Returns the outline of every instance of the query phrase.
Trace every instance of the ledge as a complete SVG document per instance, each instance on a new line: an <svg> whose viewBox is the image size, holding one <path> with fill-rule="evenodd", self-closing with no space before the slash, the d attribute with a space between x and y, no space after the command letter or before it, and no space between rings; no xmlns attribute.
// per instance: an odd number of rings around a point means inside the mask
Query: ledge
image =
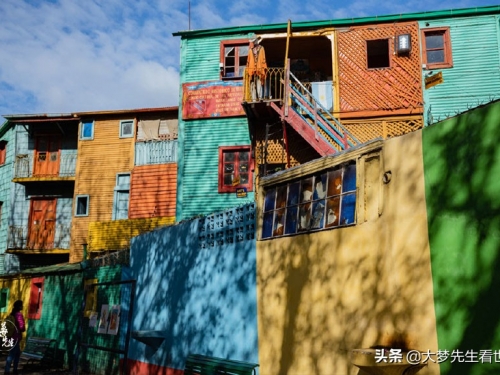
<svg viewBox="0 0 500 375"><path fill-rule="evenodd" d="M132 331L131 336L135 339L147 345L152 347L157 348L162 344L165 338L164 335L164 331L154 330L144 330L140 331Z"/></svg>

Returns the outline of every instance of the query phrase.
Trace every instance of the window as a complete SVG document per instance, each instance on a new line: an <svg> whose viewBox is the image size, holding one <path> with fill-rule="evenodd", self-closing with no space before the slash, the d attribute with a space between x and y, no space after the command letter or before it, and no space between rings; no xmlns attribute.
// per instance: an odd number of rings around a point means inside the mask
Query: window
<svg viewBox="0 0 500 375"><path fill-rule="evenodd" d="M449 30L449 28L434 28L430 29L422 29L422 39L423 61L427 69L449 68L453 66L452 60L451 45Z"/></svg>
<svg viewBox="0 0 500 375"><path fill-rule="evenodd" d="M376 40L366 40L367 52L367 65L368 69L379 68L385 68L390 67L389 43L389 39L380 39Z"/></svg>
<svg viewBox="0 0 500 375"><path fill-rule="evenodd" d="M89 195L77 195L76 198L75 212L75 216L88 216L89 212Z"/></svg>
<svg viewBox="0 0 500 375"><path fill-rule="evenodd" d="M128 138L133 137L134 133L134 120L122 120L124 121L120 121L120 138Z"/></svg>
<svg viewBox="0 0 500 375"><path fill-rule="evenodd" d="M9 291L9 289L7 288L3 288L1 289L0 290L0 312L8 312Z"/></svg>
<svg viewBox="0 0 500 375"><path fill-rule="evenodd" d="M5 141L0 141L0 165L4 165L6 161L6 150L7 142Z"/></svg>
<svg viewBox="0 0 500 375"><path fill-rule="evenodd" d="M85 140L92 140L94 135L94 121L92 120L86 120L81 122L80 137L80 139Z"/></svg>
<svg viewBox="0 0 500 375"><path fill-rule="evenodd" d="M233 146L229 147L219 147L219 193L234 192L239 188L245 188L250 192L252 189L252 169L253 167L251 157L250 146Z"/></svg>
<svg viewBox="0 0 500 375"><path fill-rule="evenodd" d="M28 317L30 319L41 319L43 297L44 281L44 277L34 278L31 280L30 301L29 299Z"/></svg>
<svg viewBox="0 0 500 375"><path fill-rule="evenodd" d="M262 239L317 230L326 229L354 224L355 220L356 194L356 165L352 163L327 171L266 190L264 205L264 209Z"/></svg>
<svg viewBox="0 0 500 375"><path fill-rule="evenodd" d="M243 40L239 40L225 41L221 43L221 58L220 62L221 72L221 78L243 78L244 70L246 66L249 48L249 42L247 38Z"/></svg>
<svg viewBox="0 0 500 375"><path fill-rule="evenodd" d="M116 180L116 185L114 191L113 219L113 220L117 220L128 219L129 206L130 186L130 173L122 173L117 175Z"/></svg>
<svg viewBox="0 0 500 375"><path fill-rule="evenodd" d="M91 313L97 311L97 285L92 285L97 283L99 281L96 279L85 279L84 284L85 301L84 316L86 317L90 317Z"/></svg>

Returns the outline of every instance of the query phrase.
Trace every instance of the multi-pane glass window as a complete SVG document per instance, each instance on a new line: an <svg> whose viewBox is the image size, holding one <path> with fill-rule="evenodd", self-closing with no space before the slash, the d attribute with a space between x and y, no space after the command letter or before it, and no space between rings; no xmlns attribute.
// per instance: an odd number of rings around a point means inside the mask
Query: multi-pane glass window
<svg viewBox="0 0 500 375"><path fill-rule="evenodd" d="M251 163L250 146L232 146L230 147L221 147L219 150L219 192L233 192L240 188L247 188L247 191L251 191L252 187L252 176L251 171L252 167Z"/></svg>
<svg viewBox="0 0 500 375"><path fill-rule="evenodd" d="M243 76L247 61L249 48L248 40L243 41L228 41L222 42L221 47L222 51L221 58L221 72L222 78L242 78Z"/></svg>
<svg viewBox="0 0 500 375"><path fill-rule="evenodd" d="M356 196L356 165L352 163L289 183L266 190L262 235L262 239L281 236L354 224L355 218Z"/></svg>
<svg viewBox="0 0 500 375"><path fill-rule="evenodd" d="M448 28L434 28L430 29L423 29L422 32L423 59L424 64L426 64L427 69L444 68L452 67L452 58L450 38Z"/></svg>

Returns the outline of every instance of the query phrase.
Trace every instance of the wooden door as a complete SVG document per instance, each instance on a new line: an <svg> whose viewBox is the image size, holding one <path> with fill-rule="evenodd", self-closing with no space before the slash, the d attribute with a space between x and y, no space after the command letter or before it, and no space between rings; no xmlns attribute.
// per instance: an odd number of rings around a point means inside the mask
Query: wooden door
<svg viewBox="0 0 500 375"><path fill-rule="evenodd" d="M34 176L57 176L59 172L60 160L60 145L61 141L59 136L55 135L44 135L36 137L36 147L34 157Z"/></svg>
<svg viewBox="0 0 500 375"><path fill-rule="evenodd" d="M55 223L56 217L56 207L57 199L53 198L51 199L35 199L31 200L30 219L28 234L28 248L33 249L50 249L54 248Z"/></svg>

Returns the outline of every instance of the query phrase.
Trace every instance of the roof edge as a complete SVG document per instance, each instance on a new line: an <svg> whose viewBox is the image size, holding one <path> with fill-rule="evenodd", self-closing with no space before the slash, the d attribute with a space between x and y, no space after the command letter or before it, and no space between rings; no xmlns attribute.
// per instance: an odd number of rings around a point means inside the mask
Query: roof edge
<svg viewBox="0 0 500 375"><path fill-rule="evenodd" d="M318 21L307 21L292 23L293 29L295 31L303 30L311 28L338 27L352 26L373 23L379 23L403 21L420 21L448 17L461 17L477 15L500 14L500 5L482 7L466 8L411 13L407 13L379 16L337 19ZM171 35L175 36L189 37L222 35L236 33L266 32L287 31L287 23L281 23L279 24L253 25L245 26L229 27L213 29L191 30L179 31Z"/></svg>

